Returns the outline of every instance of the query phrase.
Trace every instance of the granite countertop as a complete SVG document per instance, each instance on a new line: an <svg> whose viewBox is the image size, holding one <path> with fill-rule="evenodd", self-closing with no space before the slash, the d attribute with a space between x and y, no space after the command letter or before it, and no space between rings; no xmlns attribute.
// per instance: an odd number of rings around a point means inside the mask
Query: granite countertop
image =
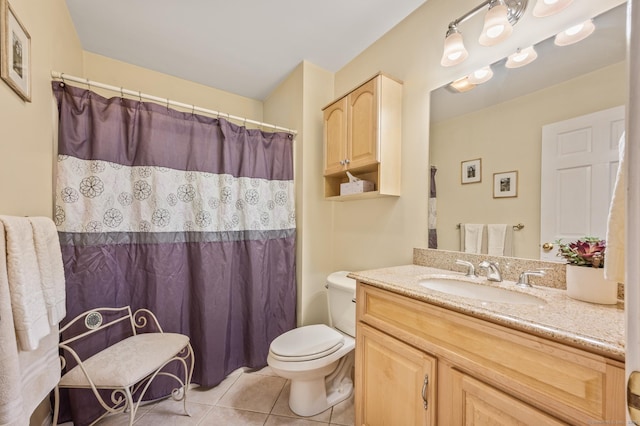
<svg viewBox="0 0 640 426"><path fill-rule="evenodd" d="M534 305L488 302L451 295L427 289L419 285L418 281L432 275L443 274L466 278L462 273L416 265L406 265L373 270L352 272L349 277L365 282L370 285L468 315L529 333L621 361L625 360L625 338L624 331L625 317L622 302L615 305L601 305L578 301L567 297L566 291L548 287L534 286L530 288L517 287L513 281L504 281L500 283L490 282L482 277L477 282L533 295L545 301L539 305Z"/></svg>

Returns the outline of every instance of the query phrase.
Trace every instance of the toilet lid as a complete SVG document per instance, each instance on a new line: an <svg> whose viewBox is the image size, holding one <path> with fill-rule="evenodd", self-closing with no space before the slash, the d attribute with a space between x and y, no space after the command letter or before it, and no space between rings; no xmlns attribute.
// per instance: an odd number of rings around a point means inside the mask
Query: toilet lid
<svg viewBox="0 0 640 426"><path fill-rule="evenodd" d="M335 330L323 324L300 327L289 331L276 338L271 344L270 348L271 354L274 358L282 360L298 361L302 361L320 358L330 354L338 350L344 343L344 338L342 334Z"/></svg>

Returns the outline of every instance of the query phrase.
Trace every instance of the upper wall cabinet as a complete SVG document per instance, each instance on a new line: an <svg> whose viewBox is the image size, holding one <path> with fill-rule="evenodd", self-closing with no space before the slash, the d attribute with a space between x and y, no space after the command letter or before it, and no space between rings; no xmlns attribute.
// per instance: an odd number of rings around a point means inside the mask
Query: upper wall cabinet
<svg viewBox="0 0 640 426"><path fill-rule="evenodd" d="M325 197L338 200L400 195L400 182L402 83L384 74L378 74L348 94L335 101L323 109L324 115L324 161ZM361 194L340 196L340 184L348 181L346 170L365 180L372 181L375 186L374 191Z"/></svg>

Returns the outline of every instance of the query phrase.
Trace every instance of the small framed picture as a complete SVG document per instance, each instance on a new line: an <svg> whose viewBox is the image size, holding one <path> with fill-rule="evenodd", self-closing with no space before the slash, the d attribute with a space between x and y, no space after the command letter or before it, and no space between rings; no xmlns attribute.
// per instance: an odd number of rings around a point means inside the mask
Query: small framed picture
<svg viewBox="0 0 640 426"><path fill-rule="evenodd" d="M500 198L517 197L518 177L518 171L510 171L506 172L494 173L494 183L493 198Z"/></svg>
<svg viewBox="0 0 640 426"><path fill-rule="evenodd" d="M24 100L31 103L31 41L30 36L26 29L22 24L7 0L0 0L0 77Z"/></svg>
<svg viewBox="0 0 640 426"><path fill-rule="evenodd" d="M461 183L463 184L476 183L481 182L481 159L472 159L474 160L461 161Z"/></svg>

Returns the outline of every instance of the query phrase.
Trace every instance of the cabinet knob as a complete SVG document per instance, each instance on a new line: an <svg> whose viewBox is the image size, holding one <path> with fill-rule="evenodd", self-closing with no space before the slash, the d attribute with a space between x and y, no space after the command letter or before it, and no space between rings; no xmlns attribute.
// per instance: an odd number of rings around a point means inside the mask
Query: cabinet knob
<svg viewBox="0 0 640 426"><path fill-rule="evenodd" d="M350 162L350 160L346 159L344 161L346 165L347 163L347 166Z"/></svg>

